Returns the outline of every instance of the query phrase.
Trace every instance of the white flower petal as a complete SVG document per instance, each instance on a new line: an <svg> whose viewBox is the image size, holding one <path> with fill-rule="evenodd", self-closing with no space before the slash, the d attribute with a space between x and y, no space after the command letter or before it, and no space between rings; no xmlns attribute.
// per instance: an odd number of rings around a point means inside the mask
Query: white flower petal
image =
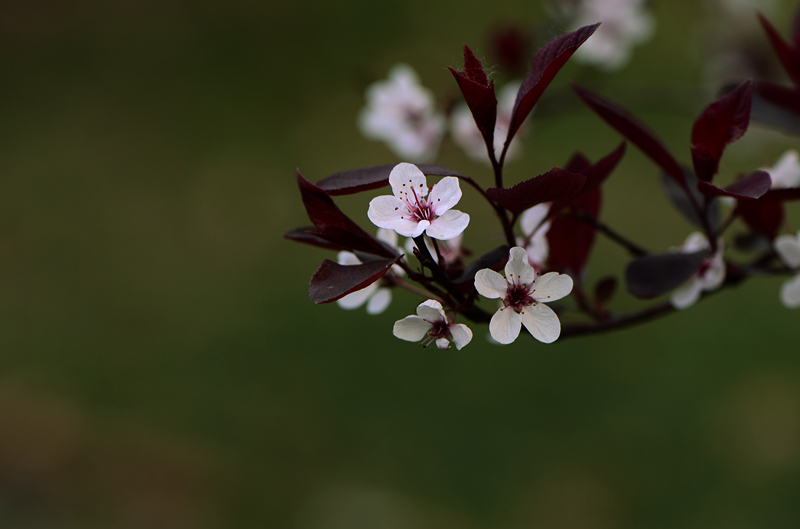
<svg viewBox="0 0 800 529"><path fill-rule="evenodd" d="M699 280L704 291L713 291L720 287L725 278L726 269L721 247L711 260L710 264L705 272Z"/></svg>
<svg viewBox="0 0 800 529"><path fill-rule="evenodd" d="M796 150L789 150L784 153L772 167L763 169L769 173L772 180L772 189L796 187L800 186L800 158Z"/></svg>
<svg viewBox="0 0 800 529"><path fill-rule="evenodd" d="M550 208L550 203L543 203L535 206L524 211L520 220L520 225L523 233L526 237L532 235L537 228L539 228L548 215Z"/></svg>
<svg viewBox="0 0 800 529"><path fill-rule="evenodd" d="M684 309L689 307L696 303L703 289L702 284L697 278L692 278L672 293L670 299L672 306L677 309Z"/></svg>
<svg viewBox="0 0 800 529"><path fill-rule="evenodd" d="M423 339L431 328L431 324L427 322L423 319L417 316L411 315L394 323L393 332L394 336L407 341L419 341Z"/></svg>
<svg viewBox="0 0 800 529"><path fill-rule="evenodd" d="M392 298L391 290L389 288L379 287L374 294L369 300L367 304L366 310L368 314L375 315L382 313L388 307L391 302Z"/></svg>
<svg viewBox="0 0 800 529"><path fill-rule="evenodd" d="M521 321L532 335L538 340L544 343L552 343L559 337L561 328L559 319L553 310L542 302L525 308L521 314Z"/></svg>
<svg viewBox="0 0 800 529"><path fill-rule="evenodd" d="M492 337L498 342L502 344L510 344L518 337L521 327L521 316L510 308L500 308L492 317L489 328Z"/></svg>
<svg viewBox="0 0 800 529"><path fill-rule="evenodd" d="M572 291L573 285L573 279L568 275L555 272L550 272L541 276L537 277L531 286L531 296L538 301L545 302L551 302L562 298L568 295Z"/></svg>
<svg viewBox="0 0 800 529"><path fill-rule="evenodd" d="M367 215L371 222L380 228L389 229L394 230L397 222L402 220L402 217L411 217L405 204L396 197L385 195L373 198L370 202Z"/></svg>
<svg viewBox="0 0 800 529"><path fill-rule="evenodd" d="M782 235L776 238L774 242L774 248L783 262L790 268L800 268L800 232L799 230L797 237L789 235Z"/></svg>
<svg viewBox="0 0 800 529"><path fill-rule="evenodd" d="M681 252L686 253L692 253L709 248L710 246L706 237L701 232L692 232L687 238L681 248Z"/></svg>
<svg viewBox="0 0 800 529"><path fill-rule="evenodd" d="M786 307L791 309L800 307L800 275L797 275L792 279L783 283L780 292L780 298L782 302Z"/></svg>
<svg viewBox="0 0 800 529"><path fill-rule="evenodd" d="M428 201L437 216L441 216L447 211L451 209L460 199L462 195L458 178L454 177L445 177L432 187L430 196Z"/></svg>
<svg viewBox="0 0 800 529"><path fill-rule="evenodd" d="M464 324L454 324L449 327L450 332L457 349L460 350L472 340L473 334L471 330Z"/></svg>
<svg viewBox="0 0 800 529"><path fill-rule="evenodd" d="M398 249L397 243L398 239L397 232L392 229L388 229L380 228L377 232L376 238L381 241L387 244L393 248Z"/></svg>
<svg viewBox="0 0 800 529"><path fill-rule="evenodd" d="M362 264L356 255L352 252L342 251L337 254L337 263L341 265L348 266Z"/></svg>
<svg viewBox="0 0 800 529"><path fill-rule="evenodd" d="M337 300L337 304L343 309L350 310L357 308L364 304L375 291L378 287L378 283L374 282L363 289L356 291Z"/></svg>
<svg viewBox="0 0 800 529"><path fill-rule="evenodd" d="M428 195L428 191L425 175L421 172L417 166L409 163L400 163L394 167L390 173L389 180L393 193L398 199L405 200L411 203L415 203L414 193L416 193L416 197L420 199ZM412 187L415 192L412 193Z"/></svg>
<svg viewBox="0 0 800 529"><path fill-rule="evenodd" d="M509 285L505 278L493 270L487 269L482 269L477 272L475 276L475 287L479 294L490 299L501 298L505 298Z"/></svg>
<svg viewBox="0 0 800 529"><path fill-rule="evenodd" d="M433 322L441 320L446 320L446 316L440 303L434 300L427 300L419 305L416 310L418 316L425 319L430 322Z"/></svg>
<svg viewBox="0 0 800 529"><path fill-rule="evenodd" d="M427 235L432 238L443 240L453 239L462 233L466 228L469 223L470 219L469 215L456 210L450 210L432 221L426 231Z"/></svg>
<svg viewBox="0 0 800 529"><path fill-rule="evenodd" d="M505 272L507 281L516 285L531 284L535 278L535 272L529 263L527 251L523 248L519 247L513 247L510 251L510 255L509 260L505 267Z"/></svg>
<svg viewBox="0 0 800 529"><path fill-rule="evenodd" d="M445 338L440 338L435 341L436 346L440 349L449 349L450 345L450 342Z"/></svg>
<svg viewBox="0 0 800 529"><path fill-rule="evenodd" d="M412 238L420 236L430 225L429 221L425 220L417 222L418 221L403 219L395 221L394 229L397 233L403 236Z"/></svg>

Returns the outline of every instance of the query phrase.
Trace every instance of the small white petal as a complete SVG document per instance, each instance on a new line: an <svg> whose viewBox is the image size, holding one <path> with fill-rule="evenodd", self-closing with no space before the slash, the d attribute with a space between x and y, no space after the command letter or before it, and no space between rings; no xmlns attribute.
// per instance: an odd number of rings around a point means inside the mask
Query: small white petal
<svg viewBox="0 0 800 529"><path fill-rule="evenodd" d="M523 233L526 237L532 235L537 228L539 228L548 215L550 208L550 203L543 203L535 206L524 211L520 220L520 225Z"/></svg>
<svg viewBox="0 0 800 529"><path fill-rule="evenodd" d="M456 237L464 231L469 223L470 219L469 215L456 210L449 210L442 215L431 222L426 232L429 237L441 240L448 240Z"/></svg>
<svg viewBox="0 0 800 529"><path fill-rule="evenodd" d="M419 341L423 339L431 328L431 324L427 322L423 319L417 316L412 315L398 321L394 324L393 331L394 336L407 341Z"/></svg>
<svg viewBox="0 0 800 529"><path fill-rule="evenodd" d="M438 216L442 216L445 212L451 209L460 199L462 195L458 178L454 177L445 177L432 187L429 199L429 203L433 209L434 213Z"/></svg>
<svg viewBox="0 0 800 529"><path fill-rule="evenodd" d="M707 269L703 275L699 280L704 291L713 291L720 287L725 278L726 268L723 258L722 249L720 249L713 257Z"/></svg>
<svg viewBox="0 0 800 529"><path fill-rule="evenodd" d="M356 255L352 252L342 251L337 254L337 263L341 265L348 266L362 264Z"/></svg>
<svg viewBox="0 0 800 529"><path fill-rule="evenodd" d="M460 350L472 340L473 334L471 330L464 324L454 324L449 327L450 332L457 349Z"/></svg>
<svg viewBox="0 0 800 529"><path fill-rule="evenodd" d="M390 173L389 180L394 195L399 199L415 203L414 194L420 199L428 195L428 191L425 175L421 172L417 166L409 163L400 163L394 167Z"/></svg>
<svg viewBox="0 0 800 529"><path fill-rule="evenodd" d="M518 285L527 285L533 283L535 276L535 272L532 266L529 264L527 251L523 248L519 247L513 247L510 251L510 255L509 260L505 267L506 278L508 282Z"/></svg>
<svg viewBox="0 0 800 529"><path fill-rule="evenodd" d="M397 249L397 241L398 239L397 232L392 229L388 229L380 228L377 232L376 238L381 241L387 244L393 248Z"/></svg>
<svg viewBox="0 0 800 529"><path fill-rule="evenodd" d="M435 341L436 346L440 349L449 349L450 345L450 342L445 338L440 338Z"/></svg>
<svg viewBox="0 0 800 529"><path fill-rule="evenodd" d="M672 306L677 309L684 309L693 305L698 300L703 289L701 282L696 279L698 278L692 278L672 293L670 299Z"/></svg>
<svg viewBox="0 0 800 529"><path fill-rule="evenodd" d="M401 219L394 222L394 230L399 234L403 236L412 238L420 236L430 225L429 221L425 220L419 222L412 220Z"/></svg>
<svg viewBox="0 0 800 529"><path fill-rule="evenodd" d="M568 275L555 272L550 272L541 276L537 277L531 286L531 296L538 301L545 302L551 302L562 298L568 295L572 291L573 285L573 279Z"/></svg>
<svg viewBox="0 0 800 529"><path fill-rule="evenodd" d="M505 298L509 285L505 278L493 270L487 269L482 269L477 272L475 276L475 287L479 294L490 299L501 298Z"/></svg>
<svg viewBox="0 0 800 529"><path fill-rule="evenodd" d="M788 150L779 158L775 165L770 168L763 169L769 173L772 180L772 189L796 187L800 186L800 158L796 150Z"/></svg>
<svg viewBox="0 0 800 529"><path fill-rule="evenodd" d="M388 307L391 302L392 298L391 290L389 288L379 287L374 294L369 300L367 304L366 310L368 314L375 315L382 313Z"/></svg>
<svg viewBox="0 0 800 529"><path fill-rule="evenodd" d="M709 248L710 246L706 237L701 232L692 232L687 238L681 248L681 252L686 253L692 253Z"/></svg>
<svg viewBox="0 0 800 529"><path fill-rule="evenodd" d="M430 322L433 322L441 320L446 320L446 316L440 303L434 300L427 300L419 305L416 310L418 316L425 319Z"/></svg>
<svg viewBox="0 0 800 529"><path fill-rule="evenodd" d="M393 230L396 223L402 220L401 217L407 218L411 216L405 204L400 200L392 196L385 195L376 197L370 201L368 212L367 214L370 221L380 228L389 229Z"/></svg>
<svg viewBox="0 0 800 529"><path fill-rule="evenodd" d="M553 310L543 303L525 307L521 314L521 321L532 335L538 340L544 343L553 343L560 335L560 322L557 316Z"/></svg>
<svg viewBox="0 0 800 529"><path fill-rule="evenodd" d="M774 248L783 262L790 268L800 268L800 232L799 231L796 237L789 235L782 235L776 238L774 242Z"/></svg>
<svg viewBox="0 0 800 529"><path fill-rule="evenodd" d="M356 291L337 300L337 304L343 309L350 310L357 308L364 304L374 293L378 287L378 283L374 282L363 289Z"/></svg>
<svg viewBox="0 0 800 529"><path fill-rule="evenodd" d="M496 341L502 344L510 344L518 337L521 327L521 316L510 308L500 308L492 317L489 328L491 335Z"/></svg>
<svg viewBox="0 0 800 529"><path fill-rule="evenodd" d="M780 298L782 302L786 307L791 309L800 307L800 275L797 275L792 279L783 283L780 292Z"/></svg>

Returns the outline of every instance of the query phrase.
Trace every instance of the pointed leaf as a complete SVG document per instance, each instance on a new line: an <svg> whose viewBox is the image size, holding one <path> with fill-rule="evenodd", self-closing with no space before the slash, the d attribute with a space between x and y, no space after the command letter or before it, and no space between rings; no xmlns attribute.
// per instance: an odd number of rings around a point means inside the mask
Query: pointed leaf
<svg viewBox="0 0 800 529"><path fill-rule="evenodd" d="M627 266L625 278L628 291L633 295L640 298L652 298L666 293L676 288L692 277L707 255L707 251L703 250L695 253L668 253L641 257L634 260Z"/></svg>
<svg viewBox="0 0 800 529"><path fill-rule="evenodd" d="M326 259L312 277L309 286L309 296L312 301L317 304L332 302L346 295L364 288L381 278L400 257L396 257L392 259L383 259L357 265L342 265Z"/></svg>
<svg viewBox="0 0 800 529"><path fill-rule="evenodd" d="M768 173L764 171L756 171L736 181L724 189L717 187L710 183L702 181L698 182L698 188L704 195L709 197L722 196L730 196L742 200L753 200L762 196L768 191L771 185L771 179Z"/></svg>
<svg viewBox="0 0 800 529"><path fill-rule="evenodd" d="M786 87L770 83L762 82L755 84L751 113L752 120L794 135L800 135L800 89Z"/></svg>
<svg viewBox="0 0 800 529"><path fill-rule="evenodd" d="M486 268L496 270L503 262L507 258L509 250L509 246L502 245L483 255L469 264L458 278L453 281L456 285L469 284L474 284L474 278L476 273L480 270Z"/></svg>
<svg viewBox="0 0 800 529"><path fill-rule="evenodd" d="M692 151L697 177L708 182L718 170L719 162L726 146L741 137L746 131L749 124L752 95L752 81L747 80L729 93L710 104L701 112L694 125L692 133ZM713 164L708 160L713 160Z"/></svg>
<svg viewBox="0 0 800 529"><path fill-rule="evenodd" d="M665 173L661 173L661 181L662 187L669 200L676 209L691 223L702 230L705 230L705 225L698 212L687 194L687 189L679 185L675 180ZM695 203L699 204L704 201L704 196L698 189L698 179L691 171L685 170L684 175L686 180L689 193L693 195ZM706 217L709 225L715 230L720 224L721 220L721 211L719 201L712 201L707 209Z"/></svg>
<svg viewBox="0 0 800 529"><path fill-rule="evenodd" d="M789 45L780 35L774 27L764 16L759 13L758 18L768 37L772 46L778 57L785 71L795 85L800 87L800 59L797 53L797 49Z"/></svg>
<svg viewBox="0 0 800 529"><path fill-rule="evenodd" d="M488 197L513 213L518 214L531 207L544 202L568 199L580 191L586 181L586 177L577 173L573 173L557 168L553 168L548 172L518 184L509 189L503 188L491 188L486 191Z"/></svg>
<svg viewBox="0 0 800 529"><path fill-rule="evenodd" d="M390 172L398 164L387 164L383 165L338 172L328 176L317 182L316 186L330 196L347 195L369 190L377 189L387 185ZM420 163L415 165L426 175L445 176L463 176L455 171L441 165Z"/></svg>
<svg viewBox="0 0 800 529"><path fill-rule="evenodd" d="M784 208L782 203L778 201L763 200L764 196L760 199L747 201L747 200L738 201L737 206L737 212L741 216L743 221L750 227L752 231L772 241L777 235L784 221Z"/></svg>
<svg viewBox="0 0 800 529"><path fill-rule="evenodd" d="M795 201L800 200L800 187L792 188L774 189L769 191L760 198L759 201L770 202L778 202Z"/></svg>
<svg viewBox="0 0 800 529"><path fill-rule="evenodd" d="M284 238L295 241L327 249L338 251L347 250L344 246L332 243L315 234L315 228L313 227L298 227L283 234Z"/></svg>
<svg viewBox="0 0 800 529"><path fill-rule="evenodd" d="M606 276L596 283L594 291L594 296L598 303L605 304L612 298L616 291L618 283L617 279L613 276Z"/></svg>
<svg viewBox="0 0 800 529"><path fill-rule="evenodd" d="M539 50L535 56L531 70L518 92L505 144L504 151L508 148L513 138L547 87L567 61L577 50L594 32L600 24L598 23L593 25L585 26L573 32L561 35L556 38Z"/></svg>
<svg viewBox="0 0 800 529"><path fill-rule="evenodd" d="M685 188L686 184L683 171L678 163L652 131L636 118L620 107L613 103L596 95L589 91L573 84L573 87L586 104L605 121L614 128L624 137L639 148L643 153L649 157L680 185Z"/></svg>
<svg viewBox="0 0 800 529"><path fill-rule="evenodd" d="M464 71L459 71L449 67L449 69L457 82L468 107L483 138L492 159L494 158L494 133L497 111L497 101L494 90L494 83L489 81L481 63L465 43L464 48Z"/></svg>
<svg viewBox="0 0 800 529"><path fill-rule="evenodd" d="M596 189L572 203L570 208L552 219L551 226L546 235L549 247L548 269L564 272L570 272L574 278L580 277L592 248L596 233L595 227L590 223L579 219L582 215L596 220L599 215L601 199L601 188Z"/></svg>
<svg viewBox="0 0 800 529"><path fill-rule="evenodd" d="M550 212L551 216L556 214L562 209L571 203L590 193L601 185L614 169L624 155L626 148L625 142L623 142L616 149L593 165L580 153L576 153L568 163L566 170L586 176L586 183L578 193L572 197L555 201L552 206Z"/></svg>

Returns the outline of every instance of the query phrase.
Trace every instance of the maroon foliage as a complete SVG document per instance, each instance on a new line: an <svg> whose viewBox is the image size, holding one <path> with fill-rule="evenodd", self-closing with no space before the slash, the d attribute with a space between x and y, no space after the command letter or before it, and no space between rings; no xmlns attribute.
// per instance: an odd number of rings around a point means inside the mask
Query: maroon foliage
<svg viewBox="0 0 800 529"><path fill-rule="evenodd" d="M596 282L594 290L594 295L596 302L604 304L611 300L615 293L617 288L618 282L616 278L612 276L607 276Z"/></svg>
<svg viewBox="0 0 800 529"><path fill-rule="evenodd" d="M693 276L707 255L706 250L693 253L669 253L640 257L631 262L626 269L625 279L628 290L632 295L641 298L652 298L666 293L676 288Z"/></svg>
<svg viewBox="0 0 800 529"><path fill-rule="evenodd" d="M514 23L494 29L490 38L491 48L491 55L494 62L497 63L504 72L511 77L515 77L523 73L526 68L531 39L524 29Z"/></svg>
<svg viewBox="0 0 800 529"><path fill-rule="evenodd" d="M503 188L491 188L486 191L487 196L492 200L515 214L521 213L525 210L538 204L552 201L569 199L579 192L586 182L586 177L582 175L557 168L553 168L548 172L518 184L509 189Z"/></svg>
<svg viewBox="0 0 800 529"><path fill-rule="evenodd" d="M739 201L737 205L737 211L747 225L756 233L772 241L777 235L784 221L784 209L781 202L765 200L761 199L750 201Z"/></svg>
<svg viewBox="0 0 800 529"><path fill-rule="evenodd" d="M400 257L399 256L392 259L381 259L362 264L345 266L326 259L312 277L309 286L309 297L315 304L328 303L341 298L348 294L365 288L382 277Z"/></svg>
<svg viewBox="0 0 800 529"><path fill-rule="evenodd" d="M457 82L464 98L483 137L489 151L490 158L494 159L494 131L496 120L497 102L494 90L494 83L490 82L480 62L465 43L464 48L464 72L449 68Z"/></svg>
<svg viewBox="0 0 800 529"><path fill-rule="evenodd" d="M347 250L344 246L332 243L315 234L315 227L299 227L284 233L284 238L298 242L336 251Z"/></svg>
<svg viewBox="0 0 800 529"><path fill-rule="evenodd" d="M800 58L796 47L791 45L785 41L767 19L759 13L758 17L761 24L768 36L771 44L777 55L784 69L794 84L800 87Z"/></svg>
<svg viewBox="0 0 800 529"><path fill-rule="evenodd" d="M359 192L376 189L388 185L389 175L396 164L387 164L385 165L375 166L339 172L330 175L317 182L316 186L331 196L355 194ZM444 166L433 164L415 164L425 175L448 176L463 176L458 173Z"/></svg>
<svg viewBox="0 0 800 529"><path fill-rule="evenodd" d="M709 197L722 196L730 196L742 200L754 200L764 195L769 189L771 185L771 179L768 173L764 171L756 171L752 173L734 182L734 183L723 189L703 181L698 181L698 188L704 195Z"/></svg>
<svg viewBox="0 0 800 529"><path fill-rule="evenodd" d="M502 263L506 260L509 250L509 246L503 245L494 249L471 262L464 270L462 274L452 282L458 285L468 285L470 291L474 289L474 278L477 271L486 268L497 270Z"/></svg>
<svg viewBox="0 0 800 529"><path fill-rule="evenodd" d="M580 174L586 176L586 182L582 189L574 196L554 201L550 211L551 216L557 214L560 210L584 196L589 194L600 186L615 168L625 153L626 145L623 141L616 149L593 165L587 158L580 153L575 153L566 166L566 170L571 172Z"/></svg>
<svg viewBox="0 0 800 529"><path fill-rule="evenodd" d="M546 235L549 247L548 268L558 271L571 272L575 280L579 278L591 250L596 233L592 220L596 220L598 216L601 202L601 192L599 187L572 203L569 209L556 216L552 221L551 226Z"/></svg>

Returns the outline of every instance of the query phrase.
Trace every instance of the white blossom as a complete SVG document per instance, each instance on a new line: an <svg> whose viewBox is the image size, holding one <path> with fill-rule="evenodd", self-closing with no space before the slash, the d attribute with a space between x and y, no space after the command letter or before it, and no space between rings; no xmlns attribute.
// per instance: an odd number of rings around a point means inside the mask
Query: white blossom
<svg viewBox="0 0 800 529"><path fill-rule="evenodd" d="M595 32L577 51L574 56L580 61L595 65L608 71L620 69L628 62L632 48L649 40L654 32L655 23L652 15L644 6L644 0L580 0L576 10L576 17L573 23L575 29L586 25L603 22Z"/></svg>
<svg viewBox="0 0 800 529"><path fill-rule="evenodd" d="M475 277L475 287L482 296L492 299L500 299L503 305L493 316L490 322L490 334L498 342L504 344L512 343L520 333L523 324L536 339L545 343L551 343L559 337L561 328L557 314L544 303L558 300L569 294L573 287L573 280L567 275L551 272L537 277L534 269L528 262L528 254L524 248L515 247L510 250L510 257L505 269L505 278L493 270L485 269L478 271Z"/></svg>
<svg viewBox="0 0 800 529"><path fill-rule="evenodd" d="M393 230L405 237L418 237L424 232L430 237L443 240L451 239L462 233L469 223L470 218L467 214L451 209L462 197L458 177L445 177L432 187L429 194L425 176L414 164L402 163L394 167L390 173L389 180L394 196L378 196L369 203L368 217L378 227Z"/></svg>
<svg viewBox="0 0 800 529"><path fill-rule="evenodd" d="M464 103L460 103L454 110L450 119L450 127L453 140L471 159L488 164L492 163L487 154L487 149L482 135L476 124L468 106ZM517 93L521 85L521 81L514 81L505 85L498 95L497 115L494 133L494 151L496 156L500 155L507 137ZM510 145L506 155L506 161L512 160L519 157L521 150L519 142L515 141ZM517 132L517 136L524 132L524 127Z"/></svg>
<svg viewBox="0 0 800 529"><path fill-rule="evenodd" d="M353 310L367 303L366 310L368 314L375 315L384 312L391 302L392 298L391 289L380 285L381 280L374 282L362 289L351 293L337 300L337 304L343 309ZM397 235L393 230L379 229L377 233L377 238L397 250ZM348 266L362 264L360 260L354 253L343 251L337 255L337 264ZM396 264L391 267L391 272L400 276L404 275L403 269Z"/></svg>
<svg viewBox="0 0 800 529"><path fill-rule="evenodd" d="M790 188L800 186L800 158L796 150L790 149L783 154L772 167L761 169L769 173L772 181L771 189Z"/></svg>
<svg viewBox="0 0 800 529"><path fill-rule="evenodd" d="M521 229L524 237L517 239L517 243L527 251L529 264L538 272L542 269L549 255L549 244L546 236L551 226L551 222L546 220L550 210L550 203L544 203L535 206L524 211L520 219Z"/></svg>
<svg viewBox="0 0 800 529"><path fill-rule="evenodd" d="M436 106L433 95L429 90L420 85L416 72L409 65L397 64L390 70L388 79L370 85L365 93L366 105L359 114L358 121L360 130L367 138L386 142L390 149L402 158L418 162L429 161L435 159L445 128L445 119L442 113Z"/></svg>
<svg viewBox="0 0 800 529"><path fill-rule="evenodd" d="M800 272L800 232L799 230L796 236L788 235L783 235L776 238L774 242L775 251L787 266ZM780 293L780 298L783 304L788 308L796 308L800 307L800 273L798 273L794 278L787 281L782 285Z"/></svg>
<svg viewBox="0 0 800 529"><path fill-rule="evenodd" d="M434 300L427 300L419 305L416 310L417 316L411 315L398 321L394 324L393 331L394 336L407 341L421 341L421 345L426 347L432 343L441 349L449 349L451 342L459 351L471 341L473 335L471 330L466 325L453 323L449 320L440 303Z"/></svg>
<svg viewBox="0 0 800 529"><path fill-rule="evenodd" d="M677 309L685 309L696 303L703 291L712 291L717 289L725 279L725 264L723 260L723 254L724 250L723 241L719 239L717 249L714 255L705 259L698 268L694 275L685 283L673 292L670 299L672 306ZM709 249L710 245L706 237L697 231L688 236L684 243L677 251L685 253L692 253Z"/></svg>

